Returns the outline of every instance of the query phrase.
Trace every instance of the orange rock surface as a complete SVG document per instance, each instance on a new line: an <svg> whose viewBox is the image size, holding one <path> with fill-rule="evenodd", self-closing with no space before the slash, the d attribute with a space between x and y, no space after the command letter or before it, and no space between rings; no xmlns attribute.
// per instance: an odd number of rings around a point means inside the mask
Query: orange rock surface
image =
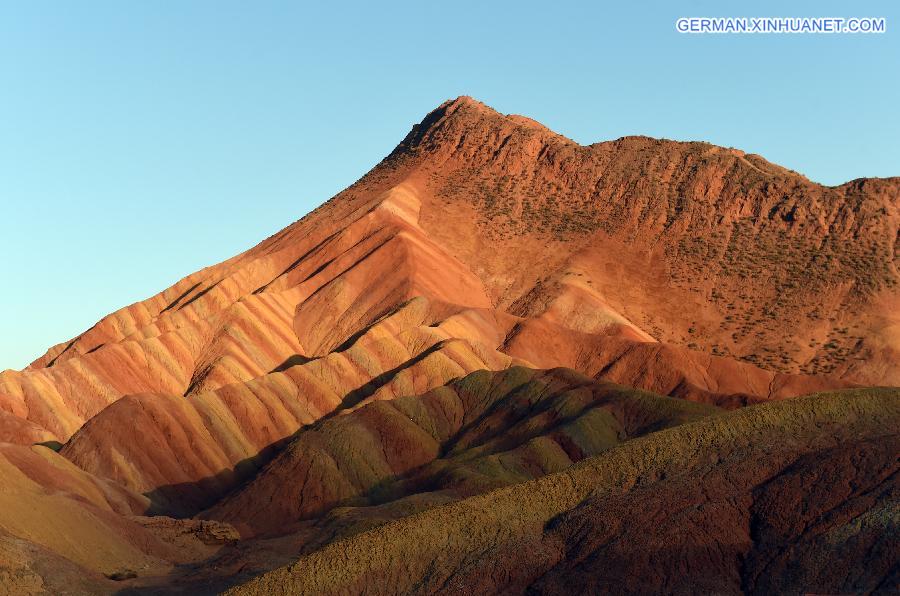
<svg viewBox="0 0 900 596"><path fill-rule="evenodd" d="M195 546L165 550L172 535L215 532L197 520L153 523L134 515L203 516L232 522L247 534L277 534L282 520L297 530L291 546L305 549L415 511L556 472L622 441L670 426L669 399L705 414L830 390L900 384L900 299L897 243L900 238L900 179L861 179L831 188L736 149L634 136L584 147L525 117L503 115L469 97L459 97L429 113L382 162L346 190L258 245L224 262L196 272L154 296L114 312L77 337L52 348L24 370L0 372L0 462L10 473L0 486L15 504L34 499L48 517L70 520L53 536L32 516L0 518L0 555L25 540L32 554L12 565L26 587L35 568L61 557L75 566L65 572L102 592L115 568L145 564L158 576L175 565L218 550ZM531 404L557 404L558 392L590 393L591 413L564 419L526 416L519 436L501 409L520 404L516 393L495 390L525 369L554 389ZM272 569L259 552L284 554L284 543L265 539L226 553L219 569ZM487 425L485 442L518 437L503 450L477 449L449 456L446 450L478 420ZM480 401L449 407L448 396L476 371L491 371ZM87 559L70 541L83 531L105 555ZM659 424L635 433L635 411ZM413 417L410 403L443 410ZM629 403L606 416L609 401ZM559 392L559 377L579 381ZM289 482L299 474L316 476L295 486ZM625 386L608 395L608 381ZM272 511L252 519L269 501ZM59 454L34 443L61 447Z"/></svg>

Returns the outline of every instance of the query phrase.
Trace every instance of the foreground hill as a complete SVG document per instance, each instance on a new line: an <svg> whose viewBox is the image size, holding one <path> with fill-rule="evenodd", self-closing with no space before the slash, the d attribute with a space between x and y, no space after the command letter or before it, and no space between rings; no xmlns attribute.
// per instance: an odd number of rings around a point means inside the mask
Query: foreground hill
<svg viewBox="0 0 900 596"><path fill-rule="evenodd" d="M149 500L108 480L88 474L47 447L0 444L0 568L0 594L110 594L122 585L116 580L142 575L163 575L182 565L203 560L214 554L226 541L238 537L230 526L213 522L140 517L149 505Z"/></svg>
<svg viewBox="0 0 900 596"><path fill-rule="evenodd" d="M832 189L735 149L635 137L583 147L524 117L503 115L464 96L434 109L375 169L321 207L242 254L190 275L157 295L112 313L73 340L54 347L24 370L0 372L0 580L25 593L81 592L210 593L266 575L242 588L251 591L567 591L583 585L598 591L876 591L896 585L896 447L900 340L897 244L900 179L858 180Z"/></svg>
<svg viewBox="0 0 900 596"><path fill-rule="evenodd" d="M67 572L99 594L127 587L133 594L209 594L233 587L235 593L509 593L536 592L569 593L589 587L597 593L698 592L736 593L809 592L890 592L896 583L898 508L900 389L851 389L765 403L730 411L592 380L570 370L537 371L516 367L500 372L477 372L422 395L372 401L304 428L256 475L194 520L134 517L124 508L119 523L134 528L124 536L145 535L140 548L92 552L93 567L126 575L114 582L78 566ZM135 492L105 489L117 498L100 501L141 510ZM78 471L90 486L115 486ZM48 568L48 552L31 568ZM44 447L37 447L46 459L60 457Z"/></svg>
<svg viewBox="0 0 900 596"><path fill-rule="evenodd" d="M897 390L837 392L760 405L686 424L638 438L561 472L409 516L336 542L229 592L235 594L316 593L523 593L712 593L893 593L897 588L898 512L897 424L900 418Z"/></svg>
<svg viewBox="0 0 900 596"><path fill-rule="evenodd" d="M300 431L287 448L251 481L203 515L208 518L222 520L255 533L283 532L288 523L317 517L342 504L379 504L422 492L442 500L478 493L565 469L576 462L640 435L719 412L717 408L599 382L565 369L543 372L517 367L499 373L477 372L421 395L374 402Z"/></svg>

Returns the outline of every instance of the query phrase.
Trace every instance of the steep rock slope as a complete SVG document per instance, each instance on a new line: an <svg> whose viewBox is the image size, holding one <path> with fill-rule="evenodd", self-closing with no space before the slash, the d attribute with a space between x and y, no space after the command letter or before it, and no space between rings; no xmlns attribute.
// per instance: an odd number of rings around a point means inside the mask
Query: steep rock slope
<svg viewBox="0 0 900 596"><path fill-rule="evenodd" d="M897 383L898 307L897 278L898 180L861 180L829 189L754 156L701 143L681 143L636 137L582 147L528 119L500 114L469 98L459 98L430 113L383 162L352 186L298 222L234 258L191 275L157 295L109 315L81 335L50 350L24 371L0 372L0 411L28 422L2 422L6 440L68 439L84 422L124 395L146 393L192 395L265 376L293 356L323 357L410 298L423 295L449 315L468 307L493 320L488 331L457 324L454 337L478 341L508 330L510 323L538 322L541 328L588 339L587 351L610 336L637 342L661 341L747 361L774 373L829 373L844 380L789 383L791 395L828 386ZM756 374L757 379L731 393L771 398ZM668 368L716 366L715 362L680 356ZM541 362L539 366L567 365L595 375L610 363L582 369L579 362ZM540 345L524 345L528 332L518 338L519 353L540 351ZM503 350L503 340L487 347Z"/></svg>
<svg viewBox="0 0 900 596"><path fill-rule="evenodd" d="M476 369L503 369L514 362L510 357L452 337L440 328L422 325L429 306L426 300L417 298L378 322L346 348L325 357L301 362L245 383L229 385L185 397L159 394L130 395L116 402L86 423L64 446L61 453L86 470L110 478L151 497L153 511L181 515L194 513L208 506L257 470L294 431L340 409L350 408L367 399L386 399L399 395L421 393ZM134 426L142 430L137 434L124 431Z"/></svg>
<svg viewBox="0 0 900 596"><path fill-rule="evenodd" d="M897 294L900 179L859 180L834 188L823 187L759 157L703 143L686 143L631 137L584 147L520 118L504 117L478 103L464 98L444 105L411 132L392 157L402 165L414 161L429 195L436 197L431 209L423 210L422 226L478 274L496 303L518 314L535 314L558 300L576 301L591 294L659 341L687 344L721 355L731 355L783 372L834 372L868 383L896 384ZM454 230L475 222L478 234L462 235ZM586 309L592 318L599 309Z"/></svg>

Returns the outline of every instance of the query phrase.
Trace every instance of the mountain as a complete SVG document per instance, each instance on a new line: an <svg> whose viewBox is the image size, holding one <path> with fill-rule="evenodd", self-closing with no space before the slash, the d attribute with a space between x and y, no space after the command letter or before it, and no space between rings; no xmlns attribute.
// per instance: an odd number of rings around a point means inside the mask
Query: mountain
<svg viewBox="0 0 900 596"><path fill-rule="evenodd" d="M450 591L477 583L491 565L507 582L482 589L562 591L574 581L617 592L603 565L621 567L619 579L635 591L676 589L753 592L802 585L814 591L873 590L890 580L891 541L881 534L897 524L890 450L896 439L900 336L900 179L862 179L831 188L736 149L634 136L584 147L523 116L505 116L466 96L432 110L371 172L305 217L234 258L194 273L153 297L111 313L79 336L52 348L23 371L0 372L0 451L29 483L4 478L13 502L47 502L44 517L85 521L50 534L40 517L0 516L0 571L24 588L78 580L81 591L216 591L258 577L246 590L270 590L279 582L302 591L356 590L359 573L387 574L386 590ZM816 543L800 525L771 517L778 508L808 507L818 515L839 515L810 496L815 478L846 490L835 501L865 523L863 531L840 516L822 522L822 532L858 539ZM653 566L647 558L679 529L707 545L682 543L682 569L698 570L708 561L726 578L708 585L704 574ZM453 546L437 559L407 554L410 527L439 528L421 539ZM509 502L521 502L531 522L483 544L464 540L466 531L485 536L508 523ZM378 548L386 558L357 561L335 577L295 571L331 568L357 549ZM816 567L826 555L872 562L870 575ZM551 507L540 505L544 488L574 482L581 487ZM760 576L773 565L802 567L808 574ZM759 515L778 526L760 542L753 533ZM5 555L8 543L31 545L25 559ZM594 473L641 454L622 474ZM675 510L684 526L650 523ZM793 562L775 550L788 542L799 545ZM690 458L675 463L666 453L690 448ZM60 486L48 464L74 478ZM102 548L79 543L82 533L95 537ZM610 524L623 529L618 546L613 545ZM684 502L715 511L692 515ZM448 524L447 515L479 526ZM527 549L518 567L513 552Z"/></svg>

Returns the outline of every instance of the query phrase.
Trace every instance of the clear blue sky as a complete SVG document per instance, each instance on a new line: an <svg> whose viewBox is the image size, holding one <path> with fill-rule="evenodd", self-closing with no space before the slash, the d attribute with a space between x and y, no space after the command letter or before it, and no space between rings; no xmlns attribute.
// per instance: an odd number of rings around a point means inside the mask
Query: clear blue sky
<svg viewBox="0 0 900 596"><path fill-rule="evenodd" d="M51 345L73 337L107 313L159 291L194 270L236 254L298 218L359 177L382 158L424 114L446 99L468 93L501 111L525 114L584 144L634 134L718 143L757 153L826 184L836 184L856 177L900 175L900 4L893 2L802 2L786 3L634 2L627 8L604 8L600 2L357 2L194 1L120 2L22 0L0 3L0 280L0 368L21 368ZM687 36L674 31L678 16L887 16L888 33L874 36Z"/></svg>

